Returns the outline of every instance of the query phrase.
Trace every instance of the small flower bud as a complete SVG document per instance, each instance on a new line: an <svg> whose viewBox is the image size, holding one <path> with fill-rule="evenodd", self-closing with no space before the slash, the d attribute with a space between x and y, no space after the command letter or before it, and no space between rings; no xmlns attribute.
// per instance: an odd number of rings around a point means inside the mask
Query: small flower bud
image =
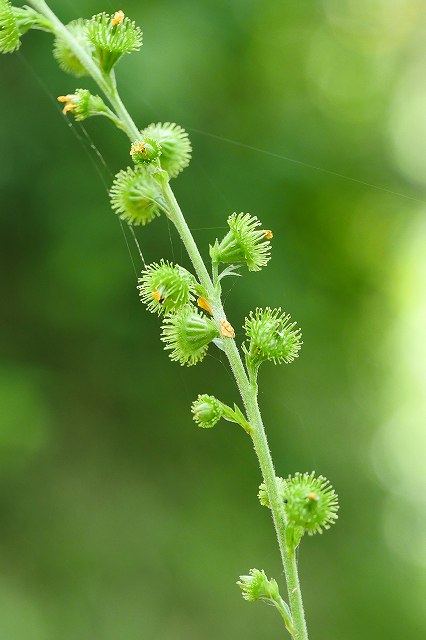
<svg viewBox="0 0 426 640"><path fill-rule="evenodd" d="M103 115L107 117L114 116L110 110L105 104L101 97L92 95L88 89L77 89L74 94L70 94L65 96L59 96L57 101L64 103L63 114L65 115L70 112L72 113L77 121L82 121L90 117Z"/></svg>
<svg viewBox="0 0 426 640"><path fill-rule="evenodd" d="M268 238L272 232L257 229L261 224L257 218L247 213L233 214L228 219L228 223L230 230L220 243L217 240L214 245L210 247L210 255L213 262L218 263L222 262L229 263L244 262L250 271L257 271L267 264L270 258L270 243Z"/></svg>
<svg viewBox="0 0 426 640"><path fill-rule="evenodd" d="M241 588L244 599L251 602L260 600L274 606L283 618L286 627L292 638L296 638L292 615L290 609L287 604L280 595L278 585L275 579L268 579L264 571L256 569L251 569L248 575L241 576L237 584Z"/></svg>
<svg viewBox="0 0 426 640"><path fill-rule="evenodd" d="M116 176L112 187L110 191L111 205L113 209L117 212L120 218L134 225L145 225L149 223L163 211L167 212L167 206L164 200L160 186L156 180L143 167L133 168L130 167L125 170L120 171Z"/></svg>
<svg viewBox="0 0 426 640"><path fill-rule="evenodd" d="M297 328L295 322L290 322L291 317L279 309L267 309L256 309L255 313L251 312L249 318L246 318L244 328L250 341L249 346L243 345L246 356L247 363L250 368L256 370L263 361L271 361L277 364L282 362L290 363L297 357L302 344L301 335L301 330Z"/></svg>
<svg viewBox="0 0 426 640"><path fill-rule="evenodd" d="M264 571L256 569L250 569L249 575L241 576L237 584L241 588L243 597L246 601L269 600L276 601L280 599L280 597L278 585L275 579L268 579Z"/></svg>
<svg viewBox="0 0 426 640"><path fill-rule="evenodd" d="M337 495L328 480L322 476L315 477L314 472L301 474L297 472L293 477L289 476L285 481L284 496L288 527L292 526L301 528L310 535L321 533L323 529L328 529L338 519L337 512L339 507Z"/></svg>
<svg viewBox="0 0 426 640"><path fill-rule="evenodd" d="M174 361L179 361L181 365L192 366L203 360L207 352L209 344L220 335L214 321L199 313L196 308L189 305L180 308L176 313L167 315L163 323L162 341L166 344L165 349L171 351L170 358Z"/></svg>
<svg viewBox="0 0 426 640"><path fill-rule="evenodd" d="M65 72L78 77L89 75L86 69L64 39L57 35L54 43L53 54L61 69ZM88 39L86 30L87 20L82 19L78 19L68 23L67 28L71 34L77 41L80 47L84 49L91 56L93 51L93 46Z"/></svg>
<svg viewBox="0 0 426 640"><path fill-rule="evenodd" d="M187 304L194 299L195 281L194 276L181 266L177 265L161 260L160 264L154 263L148 266L142 273L142 277L138 279L139 285L138 287L141 300L151 312L161 314L176 311Z"/></svg>
<svg viewBox="0 0 426 640"><path fill-rule="evenodd" d="M94 16L87 23L86 32L88 38L95 50L96 56L103 71L108 75L123 54L125 54L140 50L142 43L142 33L141 29L121 12L117 12L112 15L105 13L101 13Z"/></svg>
<svg viewBox="0 0 426 640"><path fill-rule="evenodd" d="M190 161L192 148L187 132L181 127L173 123L163 123L151 124L142 131L142 136L154 137L160 143L162 153L160 161L162 169L166 171L171 179L176 177L183 169L187 167Z"/></svg>
<svg viewBox="0 0 426 640"><path fill-rule="evenodd" d="M162 148L158 141L152 137L146 136L132 143L130 154L133 160L136 165L149 165L159 158L162 153Z"/></svg>
<svg viewBox="0 0 426 640"><path fill-rule="evenodd" d="M229 422L237 424L243 428L247 433L251 434L251 428L240 408L235 403L233 409L227 405L221 402L214 397L206 394L198 395L198 399L192 403L192 411L194 420L200 427L207 428L214 427L221 418Z"/></svg>
<svg viewBox="0 0 426 640"><path fill-rule="evenodd" d="M197 425L203 428L213 428L220 420L224 414L224 407L222 403L213 396L203 394L198 396L197 400L193 402L192 407L193 418Z"/></svg>

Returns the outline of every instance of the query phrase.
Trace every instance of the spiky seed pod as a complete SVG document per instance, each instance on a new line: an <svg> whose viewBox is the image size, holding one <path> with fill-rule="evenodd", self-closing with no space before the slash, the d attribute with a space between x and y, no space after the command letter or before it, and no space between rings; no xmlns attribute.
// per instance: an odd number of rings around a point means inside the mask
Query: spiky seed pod
<svg viewBox="0 0 426 640"><path fill-rule="evenodd" d="M47 31L52 31L52 25L50 21L39 13L30 7L25 6L21 8L12 6L9 0L0 0L0 53L11 53L19 49L21 42L20 37L26 33L31 28Z"/></svg>
<svg viewBox="0 0 426 640"><path fill-rule="evenodd" d="M216 243L210 247L210 255L214 263L229 263L244 262L250 271L257 271L267 264L270 258L270 243L268 239L272 236L270 231L257 229L261 224L257 218L248 213L233 213L227 220L230 230L220 243L216 239Z"/></svg>
<svg viewBox="0 0 426 640"><path fill-rule="evenodd" d="M174 123L167 122L165 123L152 123L142 131L142 136L154 137L160 143L162 152L161 159L161 166L168 174L170 178L176 177L182 170L188 166L191 158L192 147L187 132L181 127Z"/></svg>
<svg viewBox="0 0 426 640"><path fill-rule="evenodd" d="M243 597L246 601L271 600L276 601L280 599L280 597L278 585L275 579L268 579L264 571L256 569L251 569L248 575L241 576L237 584L241 588Z"/></svg>
<svg viewBox="0 0 426 640"><path fill-rule="evenodd" d="M328 480L322 476L315 477L315 472L302 474L297 472L294 476L290 476L284 481L283 490L283 498L285 502L285 510L287 517L287 526L299 527L310 535L321 533L324 529L328 529L338 519L337 512L339 507L337 495Z"/></svg>
<svg viewBox="0 0 426 640"><path fill-rule="evenodd" d="M134 168L130 167L119 172L116 176L112 187L110 191L111 205L120 218L134 225L145 225L149 223L163 211L167 211L167 207L162 194L160 186L156 180L149 174L147 170L141 167Z"/></svg>
<svg viewBox="0 0 426 640"><path fill-rule="evenodd" d="M59 96L58 101L65 104L63 110L64 115L70 112L72 113L77 121L82 121L90 117L99 116L114 117L114 115L106 105L101 97L92 95L88 89L77 89L74 94L70 94L65 96Z"/></svg>
<svg viewBox="0 0 426 640"><path fill-rule="evenodd" d="M291 321L290 315L283 312L281 308L273 309L268 307L264 309L257 308L255 313L250 312L250 316L246 318L244 327L246 334L250 341L248 347L244 343L243 347L248 366L255 371L263 361L271 361L277 364L282 362L289 363L296 358L302 345L301 330L296 327L296 323Z"/></svg>
<svg viewBox="0 0 426 640"><path fill-rule="evenodd" d="M17 20L14 9L9 1L10 0L0 0L0 53L11 53L19 49L21 43L20 38L20 29L19 31Z"/></svg>
<svg viewBox="0 0 426 640"><path fill-rule="evenodd" d="M183 267L161 260L160 264L154 263L148 266L142 273L142 277L138 279L139 284L138 288L141 301L146 304L148 309L153 313L161 314L176 311L193 300L196 283L194 276Z"/></svg>
<svg viewBox="0 0 426 640"><path fill-rule="evenodd" d="M40 14L29 7L14 7L9 0L0 0L0 53L12 53L20 47L21 42L20 37L33 27L44 30L50 30L51 25L49 21Z"/></svg>
<svg viewBox="0 0 426 640"><path fill-rule="evenodd" d="M141 49L143 38L142 30L132 21L120 11L113 15L102 13L95 15L87 22L86 31L88 39L92 44L95 50L96 56L102 69L105 73L109 74L113 67L123 55Z"/></svg>
<svg viewBox="0 0 426 640"><path fill-rule="evenodd" d="M162 148L158 141L153 136L144 136L132 143L130 153L133 160L136 165L149 165L158 159L162 153Z"/></svg>
<svg viewBox="0 0 426 640"><path fill-rule="evenodd" d="M214 396L210 396L206 394L203 394L198 396L197 400L193 402L191 410L193 415L193 419L199 427L206 428L212 428L217 424L224 415L224 405L218 400Z"/></svg>
<svg viewBox="0 0 426 640"><path fill-rule="evenodd" d="M170 358L174 361L178 361L182 365L192 366L203 360L207 352L209 344L219 335L218 329L213 321L198 312L196 308L189 305L185 305L175 313L167 315L163 324L162 341L166 344L165 349L171 351Z"/></svg>
<svg viewBox="0 0 426 640"><path fill-rule="evenodd" d="M85 76L89 74L84 66L80 61L64 39L59 36L55 38L53 53L54 57L62 70L77 77ZM90 56L93 51L93 46L88 39L86 30L87 20L82 19L78 19L68 23L67 28L78 43Z"/></svg>

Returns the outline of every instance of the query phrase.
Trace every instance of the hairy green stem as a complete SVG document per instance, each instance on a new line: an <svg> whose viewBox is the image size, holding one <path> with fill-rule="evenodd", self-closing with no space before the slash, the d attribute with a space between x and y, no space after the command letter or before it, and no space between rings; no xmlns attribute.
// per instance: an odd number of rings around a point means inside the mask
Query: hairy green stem
<svg viewBox="0 0 426 640"><path fill-rule="evenodd" d="M305 617L302 597L298 572L296 550L294 547L286 547L284 564L287 586L289 597L290 607L292 614L294 629L296 630L295 637L299 640L308 639L308 634Z"/></svg>
<svg viewBox="0 0 426 640"><path fill-rule="evenodd" d="M286 519L268 443L257 400L257 383L249 380L236 344L232 338L223 337L223 347L228 359L246 410L251 429L251 435L270 503L273 520L287 582L288 594L294 629L293 636L295 640L308 640L308 636L298 575L295 549L286 543ZM55 35L61 37L69 46L97 84L114 109L122 129L132 142L139 137L139 131L119 96L114 75L106 76L99 68L91 57L50 9L44 0L27 0L31 5L50 21ZM220 321L226 319L220 296L215 287L169 183L163 186L164 195L168 204L170 218L178 232L190 258L201 284L206 291L213 311L214 317L220 328Z"/></svg>
<svg viewBox="0 0 426 640"><path fill-rule="evenodd" d="M123 131L127 134L132 143L134 141L139 137L140 133L133 120L124 105L119 95L114 77L110 83L111 87L110 91L105 94L115 110L117 115L121 122Z"/></svg>

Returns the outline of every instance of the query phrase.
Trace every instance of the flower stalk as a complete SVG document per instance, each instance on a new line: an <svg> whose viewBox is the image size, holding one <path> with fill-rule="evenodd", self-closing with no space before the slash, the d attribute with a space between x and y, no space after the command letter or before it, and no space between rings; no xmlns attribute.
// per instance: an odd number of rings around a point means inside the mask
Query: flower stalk
<svg viewBox="0 0 426 640"><path fill-rule="evenodd" d="M210 343L215 342L226 354L244 405L245 417L236 404L233 410L211 396L201 395L193 406L194 418L199 425L210 429L220 418L240 424L252 439L273 520L286 579L289 605L274 591L276 582L268 581L262 571L255 574L272 588L273 600L294 640L308 640L308 635L298 574L296 550L304 531L300 526L298 539L286 512L281 480L276 475L258 403L257 371L262 361L291 362L301 345L300 332L282 310L257 310L245 324L250 344L245 349L247 370L234 339L235 334L226 317L221 298L220 277L235 275L236 266L232 264L219 274L220 263L241 263L253 272L262 268L269 260L272 231L259 229L261 223L251 214L232 214L228 220L230 231L221 242L211 246L212 276L206 266L170 185L170 180L188 165L191 154L191 145L184 130L172 123L151 125L141 132L124 106L118 91L113 67L123 54L138 50L142 43L142 31L119 11L114 14L97 14L87 26L87 36L92 49L84 44L73 28L64 26L44 0L27 0L45 19L49 29L79 63L76 68L86 72L95 81L111 108L97 104L98 111L109 117L127 136L132 144L132 158L139 167L120 172L117 176L111 195L113 206L122 218L133 224L145 224L164 211L177 230L192 263L198 282L185 270L163 262L148 269L140 282L141 297L151 310L161 315L164 310L163 340L172 352L170 357L184 364L195 364L202 359ZM79 106L74 95L64 97L67 111L75 111ZM253 579L252 575L244 577L246 586ZM300 499L303 509L305 497L302 492ZM198 308L191 303L198 296Z"/></svg>

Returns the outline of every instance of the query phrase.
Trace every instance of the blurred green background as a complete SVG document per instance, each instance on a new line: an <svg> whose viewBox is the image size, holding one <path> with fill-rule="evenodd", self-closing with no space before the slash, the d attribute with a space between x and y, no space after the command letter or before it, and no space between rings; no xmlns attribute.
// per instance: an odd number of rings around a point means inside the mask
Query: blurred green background
<svg viewBox="0 0 426 640"><path fill-rule="evenodd" d="M117 72L124 100L141 127L152 121L175 121L188 129L194 145L194 161L173 186L204 254L232 211L251 211L274 231L273 258L267 269L227 283L226 303L233 326L240 327L248 311L258 305L284 306L303 327L304 345L300 359L290 366L265 366L261 374L261 404L279 474L315 469L331 479L342 502L339 523L325 535L304 540L299 559L311 639L390 640L425 637L426 541L425 492L426 344L426 87L425 0L268 0L182 0L105 2L76 0L50 1L63 20L121 8L144 27L144 51L121 62ZM235 386L217 351L196 368L184 369L169 361L160 344L157 318L147 314L137 298L135 271L142 267L130 235L131 260L119 223L110 210L106 191L114 173L128 164L128 141L105 121L67 125L54 98L91 83L65 76L52 61L50 35L32 32L26 38L18 55L1 57L0 150L2 313L0 385L0 638L7 640L214 640L238 637L269 640L286 636L278 616L265 606L244 603L234 581L254 565L283 580L269 513L257 504L259 471L248 437L228 423L208 432L195 428L188 408L198 393L212 393L229 402L238 399ZM147 263L162 257L188 264L176 234L160 219L136 233Z"/></svg>

